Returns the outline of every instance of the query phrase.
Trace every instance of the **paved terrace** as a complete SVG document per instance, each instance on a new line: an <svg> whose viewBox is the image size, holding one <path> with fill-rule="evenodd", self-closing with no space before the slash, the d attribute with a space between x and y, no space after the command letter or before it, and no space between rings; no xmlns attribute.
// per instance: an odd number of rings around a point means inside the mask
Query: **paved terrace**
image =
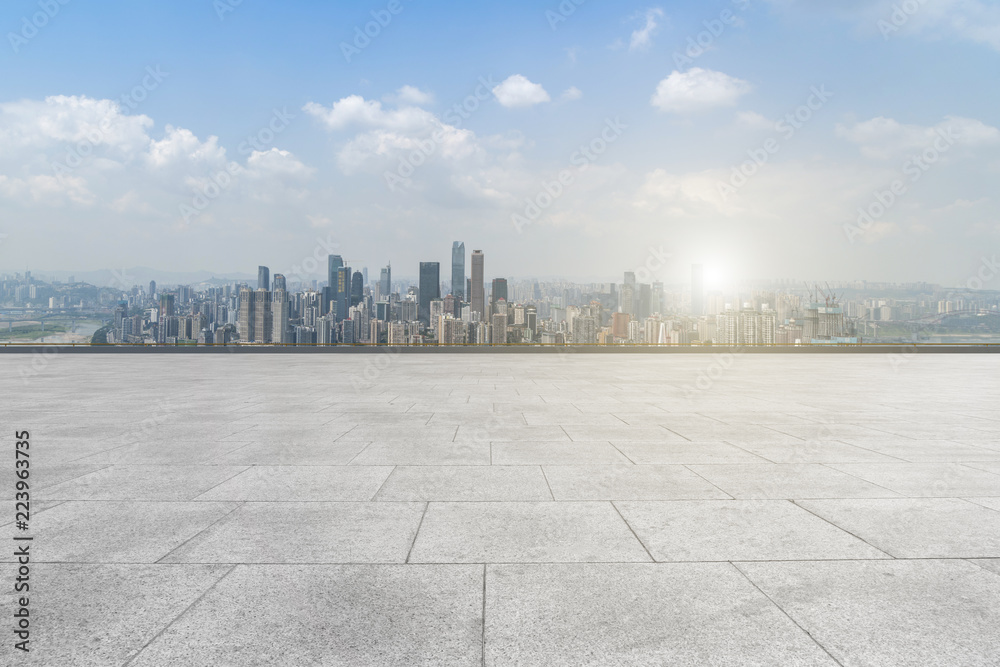
<svg viewBox="0 0 1000 667"><path fill-rule="evenodd" d="M0 356L4 498L13 498L13 431L30 430L32 490L31 653L28 659L12 650L12 525L4 526L0 663L59 666L380 665L697 665L994 666L1000 663L1000 359L994 355L745 355L724 363L713 355L378 355L110 355ZM13 501L3 501L1 522L13 521Z"/></svg>

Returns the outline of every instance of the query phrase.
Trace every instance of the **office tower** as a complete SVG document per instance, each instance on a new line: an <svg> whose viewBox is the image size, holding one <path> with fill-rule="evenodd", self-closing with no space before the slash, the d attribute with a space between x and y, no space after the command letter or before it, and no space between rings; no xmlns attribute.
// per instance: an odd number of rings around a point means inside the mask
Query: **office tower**
<svg viewBox="0 0 1000 667"><path fill-rule="evenodd" d="M358 305L361 301L363 296L365 283L363 274L360 272L353 272L351 283L350 304L354 306Z"/></svg>
<svg viewBox="0 0 1000 667"><path fill-rule="evenodd" d="M460 301L465 300L465 246L464 242L457 242L453 242L452 253L451 292Z"/></svg>
<svg viewBox="0 0 1000 667"><path fill-rule="evenodd" d="M352 272L351 267L340 266L337 270L332 290L331 304L336 307L335 314L335 321L339 323L348 317L348 312L350 305L350 296Z"/></svg>
<svg viewBox="0 0 1000 667"><path fill-rule="evenodd" d="M461 317L461 299L454 294L450 294L445 296L443 300L444 304L444 312L455 317Z"/></svg>
<svg viewBox="0 0 1000 667"><path fill-rule="evenodd" d="M494 314L491 320L491 341L492 345L505 345L507 342L507 318L506 314Z"/></svg>
<svg viewBox="0 0 1000 667"><path fill-rule="evenodd" d="M270 293L268 289L260 288L255 292L254 303L254 317L251 340L257 343L270 343L272 340L273 326L273 314L272 314Z"/></svg>
<svg viewBox="0 0 1000 667"><path fill-rule="evenodd" d="M624 273L624 284L632 286L634 288L636 284L636 277L635 272L630 271Z"/></svg>
<svg viewBox="0 0 1000 667"><path fill-rule="evenodd" d="M151 298L155 295L156 291L156 284L155 280L151 280L149 284L149 297Z"/></svg>
<svg viewBox="0 0 1000 667"><path fill-rule="evenodd" d="M703 265L697 264L692 266L691 308L691 314L696 317L704 314L704 293L705 295Z"/></svg>
<svg viewBox="0 0 1000 667"><path fill-rule="evenodd" d="M275 275L275 282L276 288L273 293L272 298L272 309L273 327L271 341L276 344L286 344L290 342L288 333L289 313L289 303L287 291L282 287L278 289L279 277L284 282L283 276Z"/></svg>
<svg viewBox="0 0 1000 667"><path fill-rule="evenodd" d="M391 263L384 267L381 271L379 286L379 296L381 301L387 301L391 293Z"/></svg>
<svg viewBox="0 0 1000 667"><path fill-rule="evenodd" d="M477 313L480 321L488 321L485 310L484 279L484 256L482 250L474 250L471 259L471 286L470 303L472 312ZM477 315L473 315L474 319Z"/></svg>
<svg viewBox="0 0 1000 667"><path fill-rule="evenodd" d="M492 281L491 299L490 303L494 311L497 303L502 299L506 302L508 299L508 289L507 280L502 278L497 278Z"/></svg>
<svg viewBox="0 0 1000 667"><path fill-rule="evenodd" d="M339 255L330 255L328 258L328 285L332 289L336 287L337 281L337 272L345 266L342 257ZM336 294L334 294L331 299L335 301Z"/></svg>
<svg viewBox="0 0 1000 667"><path fill-rule="evenodd" d="M238 318L238 332L242 341L247 342L252 341L252 337L254 326L255 309L254 305L255 297L255 292L251 290L248 286L243 286L240 290L239 295Z"/></svg>
<svg viewBox="0 0 1000 667"><path fill-rule="evenodd" d="M287 290L286 277L282 274L275 274L273 277L274 283L273 288L275 291L280 290Z"/></svg>
<svg viewBox="0 0 1000 667"><path fill-rule="evenodd" d="M440 299L440 266L438 262L421 262L419 272L418 311L418 319L427 327L430 323L430 301Z"/></svg>
<svg viewBox="0 0 1000 667"><path fill-rule="evenodd" d="M258 266L258 289L270 290L270 275L269 268L265 266Z"/></svg>

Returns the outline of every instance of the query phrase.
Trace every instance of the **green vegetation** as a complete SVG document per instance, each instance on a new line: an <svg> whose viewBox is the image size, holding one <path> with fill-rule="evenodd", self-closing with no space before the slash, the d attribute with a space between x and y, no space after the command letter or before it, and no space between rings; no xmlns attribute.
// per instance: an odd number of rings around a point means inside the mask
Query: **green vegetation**
<svg viewBox="0 0 1000 667"><path fill-rule="evenodd" d="M33 325L22 327L15 326L11 329L4 328L0 329L0 340L10 341L21 340L34 340L43 337L67 332L67 327L61 325L47 324L43 330L40 325L34 324Z"/></svg>
<svg viewBox="0 0 1000 667"><path fill-rule="evenodd" d="M103 326L94 333L90 342L93 345L105 345L108 343L107 338L107 334L112 330L112 326Z"/></svg>

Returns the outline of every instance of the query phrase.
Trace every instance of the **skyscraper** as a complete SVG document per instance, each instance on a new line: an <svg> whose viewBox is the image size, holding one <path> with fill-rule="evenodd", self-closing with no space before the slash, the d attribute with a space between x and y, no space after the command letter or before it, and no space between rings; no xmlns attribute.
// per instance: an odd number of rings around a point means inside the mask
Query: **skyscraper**
<svg viewBox="0 0 1000 667"><path fill-rule="evenodd" d="M438 262L421 262L419 273L418 312L418 318L425 326L430 324L430 301L440 299L440 266Z"/></svg>
<svg viewBox="0 0 1000 667"><path fill-rule="evenodd" d="M336 310L336 322L340 322L347 318L350 305L350 298L352 271L351 267L342 266L337 269L332 289L331 303L335 304Z"/></svg>
<svg viewBox="0 0 1000 667"><path fill-rule="evenodd" d="M339 255L330 255L328 258L328 284L331 288L331 290L335 289L337 278L337 271L344 266L343 258ZM335 301L336 297L336 293L331 294L331 300Z"/></svg>
<svg viewBox="0 0 1000 667"><path fill-rule="evenodd" d="M494 311L498 302L502 299L506 302L508 299L508 287L507 280L502 278L497 278L492 281L491 300L491 306Z"/></svg>
<svg viewBox="0 0 1000 667"><path fill-rule="evenodd" d="M461 301L465 301L465 246L464 242L457 242L453 242L452 253L451 293Z"/></svg>
<svg viewBox="0 0 1000 667"><path fill-rule="evenodd" d="M474 250L472 255L471 278L471 290L470 299L471 311L478 314L480 321L487 321L485 310L484 277L484 256L482 250Z"/></svg>
<svg viewBox="0 0 1000 667"><path fill-rule="evenodd" d="M258 289L270 290L270 275L269 268L265 266L258 266Z"/></svg>
<svg viewBox="0 0 1000 667"><path fill-rule="evenodd" d="M363 296L365 283L364 276L361 272L354 272L352 276L350 294L350 305L355 306L361 302Z"/></svg>
<svg viewBox="0 0 1000 667"><path fill-rule="evenodd" d="M260 288L255 292L254 305L254 322L252 328L251 341L258 343L268 343L272 342L273 329L273 320L271 304L271 296L269 290L265 288Z"/></svg>
<svg viewBox="0 0 1000 667"><path fill-rule="evenodd" d="M388 301L391 291L391 263L384 267L381 271L379 286L379 294L380 300Z"/></svg>
<svg viewBox="0 0 1000 667"><path fill-rule="evenodd" d="M697 264L692 266L691 310L691 314L696 317L704 314L704 297L705 293L703 265Z"/></svg>
<svg viewBox="0 0 1000 667"><path fill-rule="evenodd" d="M149 297L152 298L154 294L155 296L156 290L156 284L155 280L151 280L149 284Z"/></svg>
<svg viewBox="0 0 1000 667"><path fill-rule="evenodd" d="M238 327L238 332L242 341L247 342L252 341L254 327L255 309L255 292L245 285L239 290L238 317L237 323Z"/></svg>
<svg viewBox="0 0 1000 667"><path fill-rule="evenodd" d="M272 304L271 308L273 321L273 328L271 337L271 341L276 344L285 344L290 342L288 333L289 317L289 301L287 292L284 283L285 283L284 276L277 274L274 276L275 288L272 297Z"/></svg>

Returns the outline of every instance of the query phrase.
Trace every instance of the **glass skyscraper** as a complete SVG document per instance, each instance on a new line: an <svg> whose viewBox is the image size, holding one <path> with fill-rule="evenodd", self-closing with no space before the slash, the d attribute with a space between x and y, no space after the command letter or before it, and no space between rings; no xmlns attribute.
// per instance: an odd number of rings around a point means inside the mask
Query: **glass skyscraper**
<svg viewBox="0 0 1000 667"><path fill-rule="evenodd" d="M430 324L430 301L440 299L440 262L421 262L419 273L418 312L418 318L425 326Z"/></svg>
<svg viewBox="0 0 1000 667"><path fill-rule="evenodd" d="M451 293L461 301L466 300L465 289L465 246L464 242L457 242L453 242L452 253L451 288Z"/></svg>

